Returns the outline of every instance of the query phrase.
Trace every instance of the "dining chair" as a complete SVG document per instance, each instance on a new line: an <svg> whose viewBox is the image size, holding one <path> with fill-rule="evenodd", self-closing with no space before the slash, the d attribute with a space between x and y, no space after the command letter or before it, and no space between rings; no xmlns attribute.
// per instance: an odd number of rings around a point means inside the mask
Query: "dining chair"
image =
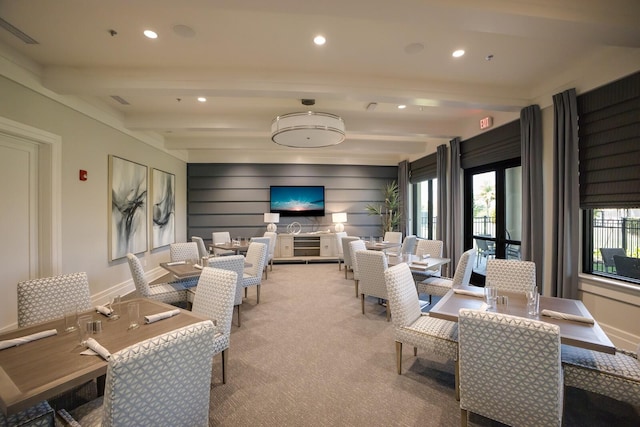
<svg viewBox="0 0 640 427"><path fill-rule="evenodd" d="M473 248L464 252L457 263L455 272L453 278L434 277L430 277L419 282L417 286L419 293L428 294L430 304L432 296L443 296L452 288L470 284L470 280L476 256L476 250Z"/></svg>
<svg viewBox="0 0 640 427"><path fill-rule="evenodd" d="M615 265L613 257L615 255L622 256L626 256L626 251L622 248L599 248L602 258L606 273L612 271L615 269Z"/></svg>
<svg viewBox="0 0 640 427"><path fill-rule="evenodd" d="M455 361L455 381L456 397L458 392L457 382L458 374L457 364L458 354L458 323L450 321L431 317L421 311L420 303L410 268L405 262L388 268L384 274L392 320L396 351L396 362L397 372L400 376L402 369L402 351L403 343L413 346L416 357L418 348Z"/></svg>
<svg viewBox="0 0 640 427"><path fill-rule="evenodd" d="M267 263L271 272L273 269L273 263L277 241L277 233L275 232L266 231L265 233L264 231L263 237L267 237L270 239L268 256ZM266 274L264 278L267 278Z"/></svg>
<svg viewBox="0 0 640 427"><path fill-rule="evenodd" d="M495 243L492 241L488 241L484 239L480 239L476 238L475 240L478 254L476 261L478 267L481 258L485 258L488 261L491 257L495 257Z"/></svg>
<svg viewBox="0 0 640 427"><path fill-rule="evenodd" d="M404 254L415 254L416 246L417 239L415 235L408 235L403 239L401 247L397 248L392 248L384 252L391 256L396 256Z"/></svg>
<svg viewBox="0 0 640 427"><path fill-rule="evenodd" d="M18 327L25 327L37 323L63 317L65 312L71 309L78 311L85 311L92 308L89 284L86 271L18 282L17 288L18 318Z"/></svg>
<svg viewBox="0 0 640 427"><path fill-rule="evenodd" d="M196 243L198 250L199 259L202 259L203 257L207 257L210 255L202 238L197 236L192 236L192 242Z"/></svg>
<svg viewBox="0 0 640 427"><path fill-rule="evenodd" d="M430 240L422 239L417 242L416 251L416 255L421 258L427 255L435 257L443 257L443 241L439 240ZM414 281L419 282L430 277L440 277L442 273L442 268L440 267L435 270L427 270L413 271Z"/></svg>
<svg viewBox="0 0 640 427"><path fill-rule="evenodd" d="M223 244L231 241L230 233L227 231L222 232L212 232L212 242L215 246L215 244ZM222 256L233 255L237 254L232 250L229 250L217 248L214 247L213 250L215 256Z"/></svg>
<svg viewBox="0 0 640 427"><path fill-rule="evenodd" d="M177 261L183 261L200 260L199 252L197 243L192 241L193 242L186 242L174 243L170 244L170 259L172 262Z"/></svg>
<svg viewBox="0 0 640 427"><path fill-rule="evenodd" d="M137 296L151 299L169 304L186 304L187 300L187 289L186 284L190 287L197 285L197 278L192 280L186 281L185 280L149 285L142 266L138 258L133 253L128 253L127 257L132 277L136 290Z"/></svg>
<svg viewBox="0 0 640 427"><path fill-rule="evenodd" d="M469 411L511 426L562 426L564 389L561 359L560 330L558 326L546 322L499 313L465 309L459 311L459 378L461 426L467 426Z"/></svg>
<svg viewBox="0 0 640 427"><path fill-rule="evenodd" d="M344 232L337 232L335 233L336 245L336 254L338 261L339 272L340 270L341 272L342 263L344 263L344 251L342 243L342 238L347 236L347 233L343 231Z"/></svg>
<svg viewBox="0 0 640 427"><path fill-rule="evenodd" d="M614 355L562 344L562 363L564 370L564 385L585 390L625 402L640 408L640 363L637 353L622 349L616 349L616 354Z"/></svg>
<svg viewBox="0 0 640 427"><path fill-rule="evenodd" d="M252 237L249 242L253 242L265 244L267 248L267 251L265 255L265 259L263 271L265 281L268 277L268 273L267 268L269 261L269 254L271 242L271 238L269 237Z"/></svg>
<svg viewBox="0 0 640 427"><path fill-rule="evenodd" d="M216 334L213 340L213 356L222 353L222 382L226 385L228 351L230 343L231 327L238 274L234 271L209 267L205 267L200 277L192 308L192 312L213 321L216 326Z"/></svg>
<svg viewBox="0 0 640 427"><path fill-rule="evenodd" d="M360 240L359 237L353 236L346 236L341 238L341 242L343 250L343 262L345 269L345 279L349 278L348 277L348 271L351 269L353 272L352 268L353 264L351 251L350 247L350 243L356 240ZM357 297L357 292L356 295Z"/></svg>
<svg viewBox="0 0 640 427"><path fill-rule="evenodd" d="M235 291L234 303L234 307L237 308L237 315L238 327L242 326L241 325L240 308L242 303L242 283L244 270L245 258L243 255L231 255L233 256L213 257L209 258L208 263L209 267L232 271L236 272L237 276L237 283Z"/></svg>
<svg viewBox="0 0 640 427"><path fill-rule="evenodd" d="M209 425L210 390L212 363L214 348L211 344L218 329L211 320L206 320L143 341L111 354L108 362L104 395L69 412L75 421L84 427L101 426L195 426L205 427Z"/></svg>
<svg viewBox="0 0 640 427"><path fill-rule="evenodd" d="M356 298L360 296L358 291L359 285L360 275L357 262L357 259L355 255L357 251L366 250L366 245L364 241L360 239L356 239L349 242L347 251L348 249L351 266L353 273L353 277L355 288L355 292Z"/></svg>
<svg viewBox="0 0 640 427"><path fill-rule="evenodd" d="M384 235L383 239L385 242L394 243L401 245L403 240L403 233L401 232L387 231Z"/></svg>
<svg viewBox="0 0 640 427"><path fill-rule="evenodd" d="M536 272L535 263L530 261L496 259L494 258L487 260L486 275L486 284L493 286L501 290L522 293L524 293L536 286Z"/></svg>
<svg viewBox="0 0 640 427"><path fill-rule="evenodd" d="M252 242L249 245L246 256L246 261L252 265L244 269L242 285L245 292L245 299L247 296L247 288L251 286L257 286L257 305L260 301L260 290L264 267L265 266L268 249L267 244Z"/></svg>
<svg viewBox="0 0 640 427"><path fill-rule="evenodd" d="M388 267L387 258L385 254L381 251L369 250L357 250L355 253L357 267L359 274L359 289L362 314L365 315L365 296L372 296L386 302L386 320L390 321L390 313L386 286L384 274Z"/></svg>

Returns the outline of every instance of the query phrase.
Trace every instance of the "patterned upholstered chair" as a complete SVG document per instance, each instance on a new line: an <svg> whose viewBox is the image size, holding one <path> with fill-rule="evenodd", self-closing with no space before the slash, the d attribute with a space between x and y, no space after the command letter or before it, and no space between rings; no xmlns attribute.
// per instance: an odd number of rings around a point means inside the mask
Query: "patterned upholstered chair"
<svg viewBox="0 0 640 427"><path fill-rule="evenodd" d="M569 386L608 396L614 399L626 402L640 408L640 364L637 353L616 348L616 354L612 355L562 344L562 362L564 370L564 376L565 386Z"/></svg>
<svg viewBox="0 0 640 427"><path fill-rule="evenodd" d="M136 289L136 296L143 297L170 304L186 304L187 300L187 293L185 284L190 284L197 285L197 281L182 281L163 283L150 286L147 280L142 266L138 258L134 254L128 253L127 257L132 276Z"/></svg>
<svg viewBox="0 0 640 427"><path fill-rule="evenodd" d="M244 265L245 259L243 255L231 255L233 256L215 257L209 258L208 266L214 268L222 269L236 272L237 276L237 284L234 299L234 305L237 309L237 314L238 326L241 327L240 308L242 301L242 284L244 269Z"/></svg>
<svg viewBox="0 0 640 427"><path fill-rule="evenodd" d="M388 231L384 233L384 241L391 243L394 243L401 244L403 240L403 236L402 232L398 232Z"/></svg>
<svg viewBox="0 0 640 427"><path fill-rule="evenodd" d="M223 244L227 242L231 242L230 232L212 232L212 242L215 244ZM232 250L221 249L217 248L213 248L214 255L218 256L222 256L235 255L236 253Z"/></svg>
<svg viewBox="0 0 640 427"><path fill-rule="evenodd" d="M353 271L353 265L352 256L350 248L350 243L357 240L360 240L359 237L353 236L344 236L341 241L343 250L343 261L345 268L345 279L349 278L348 277L348 271L351 270ZM356 295L357 297L357 292Z"/></svg>
<svg viewBox="0 0 640 427"><path fill-rule="evenodd" d="M463 285L468 285L471 277L476 256L476 249L471 249L464 252L457 264L455 273L453 278L434 277L430 277L418 283L418 293L429 294L429 302L431 302L431 296L444 296L448 291L454 287L459 287Z"/></svg>
<svg viewBox="0 0 640 427"><path fill-rule="evenodd" d="M85 272L73 273L19 282L17 286L18 314L18 327L25 327L37 323L63 317L66 310L72 308L78 311L85 311L92 308L88 278Z"/></svg>
<svg viewBox="0 0 640 427"><path fill-rule="evenodd" d="M198 426L205 427L209 425L210 386L213 351L212 342L217 329L209 319L178 329L138 343L112 354L108 363L104 396L69 412L83 427L107 425L112 426Z"/></svg>
<svg viewBox="0 0 640 427"><path fill-rule="evenodd" d="M344 250L342 244L342 238L347 236L347 232L336 232L335 235L336 242L335 244L336 250L336 254L338 259L338 263L339 271L341 270L342 264L343 262L344 264Z"/></svg>
<svg viewBox="0 0 640 427"><path fill-rule="evenodd" d="M200 237L196 236L192 236L192 242L196 243L198 250L198 254L200 259L203 257L209 256L209 252L207 249L203 239Z"/></svg>
<svg viewBox="0 0 640 427"><path fill-rule="evenodd" d="M384 274L394 330L394 337L396 345L396 357L397 373L401 375L402 350L403 342L414 347L414 355L417 355L417 348L435 353L440 356L446 357L457 361L458 352L458 323L431 317L426 313L421 313L420 304L410 269L406 263L401 263L387 269ZM457 362L456 363L456 395L457 393Z"/></svg>
<svg viewBox="0 0 640 427"><path fill-rule="evenodd" d="M386 252L388 255L395 256L402 254L414 254L415 252L417 239L415 235L409 235L404 238L401 248L394 248L387 251Z"/></svg>
<svg viewBox="0 0 640 427"><path fill-rule="evenodd" d="M197 243L193 242L183 242L179 243L174 243L170 244L170 257L171 261L180 261L199 260L200 258Z"/></svg>
<svg viewBox="0 0 640 427"><path fill-rule="evenodd" d="M253 242L265 244L267 248L263 270L265 281L268 277L267 266L268 266L269 260L269 253L271 242L271 238L269 237L252 237L249 242Z"/></svg>
<svg viewBox="0 0 640 427"><path fill-rule="evenodd" d="M246 256L246 261L252 265L244 269L242 284L245 292L245 299L247 296L247 288L251 286L257 286L257 305L260 301L260 288L268 250L268 245L266 244L255 242L251 242L249 245Z"/></svg>
<svg viewBox="0 0 640 427"><path fill-rule="evenodd" d="M440 240L424 240L422 239L418 241L416 248L416 255L420 257L427 255L435 257L443 257L443 242ZM436 270L413 271L414 281L418 282L430 277L441 277L441 267Z"/></svg>
<svg viewBox="0 0 640 427"><path fill-rule="evenodd" d="M193 305L192 312L212 320L216 326L216 334L212 341L213 341L214 356L222 352L222 375L223 383L226 383L227 352L230 344L230 337L234 303L237 284L237 274L233 271L209 267L205 267L200 277L198 284L198 289L195 296Z"/></svg>
<svg viewBox="0 0 640 427"><path fill-rule="evenodd" d="M468 411L513 426L560 426L562 422L564 389L561 361L560 330L558 326L540 321L498 313L461 309L459 315L459 377L461 425L467 426Z"/></svg>
<svg viewBox="0 0 640 427"><path fill-rule="evenodd" d="M271 272L273 269L273 260L274 258L277 241L277 233L268 231L263 233L263 237L267 237L270 239L268 256L267 263ZM267 278L267 275L265 275L265 278Z"/></svg>
<svg viewBox="0 0 640 427"><path fill-rule="evenodd" d="M0 427L54 427L55 419L54 411L47 401L43 401L18 413L7 417L0 411Z"/></svg>
<svg viewBox="0 0 640 427"><path fill-rule="evenodd" d="M487 259L486 278L486 283L492 285L500 290L523 293L536 286L536 272L535 263L530 261L496 259Z"/></svg>
<svg viewBox="0 0 640 427"><path fill-rule="evenodd" d="M364 241L360 239L356 239L349 242L347 250L349 254L350 261L350 265L353 272L355 289L355 294L357 298L360 295L358 290L359 286L360 275L357 262L357 259L355 255L357 251L366 250L366 245ZM345 267L347 265L345 262ZM346 261L346 255L345 258Z"/></svg>
<svg viewBox="0 0 640 427"><path fill-rule="evenodd" d="M365 295L372 296L384 300L388 300L384 272L388 269L387 259L384 253L380 251L368 250L359 250L355 252L357 269L359 276L359 288L362 314L365 314ZM387 321L390 321L390 316L389 303L386 306L386 313ZM352 242L353 245L358 242Z"/></svg>

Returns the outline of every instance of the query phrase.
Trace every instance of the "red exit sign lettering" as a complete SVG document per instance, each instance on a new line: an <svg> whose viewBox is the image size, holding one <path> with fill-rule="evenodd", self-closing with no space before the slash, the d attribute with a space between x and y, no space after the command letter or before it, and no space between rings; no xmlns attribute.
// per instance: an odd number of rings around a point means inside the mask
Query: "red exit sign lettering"
<svg viewBox="0 0 640 427"><path fill-rule="evenodd" d="M480 129L482 130L490 128L493 124L493 120L491 116L488 116L481 119L480 120Z"/></svg>

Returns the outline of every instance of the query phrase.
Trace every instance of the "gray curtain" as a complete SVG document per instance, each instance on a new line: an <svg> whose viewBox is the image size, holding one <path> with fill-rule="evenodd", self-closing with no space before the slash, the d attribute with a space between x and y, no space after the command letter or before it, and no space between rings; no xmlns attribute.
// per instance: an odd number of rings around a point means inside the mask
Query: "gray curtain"
<svg viewBox="0 0 640 427"><path fill-rule="evenodd" d="M409 216L409 197L408 193L409 179L409 164L406 160L398 163L398 185L401 207L401 212L400 231L406 236L411 234L408 220Z"/></svg>
<svg viewBox="0 0 640 427"><path fill-rule="evenodd" d="M555 254L552 258L551 265L551 296L576 299L578 298L579 225L578 125L576 92L573 88L553 96L554 110L554 122L553 197L553 217L552 240L550 249Z"/></svg>
<svg viewBox="0 0 640 427"><path fill-rule="evenodd" d="M448 152L446 144L443 144L437 147L437 189L438 199L441 201L447 201L447 177L448 165L447 158ZM448 247L446 239L447 231L447 203L439 202L437 209L436 232L436 240L443 240L443 255L447 258L448 251ZM451 273L450 266L447 267ZM447 276L452 277L450 273Z"/></svg>
<svg viewBox="0 0 640 427"><path fill-rule="evenodd" d="M448 255L451 260L450 267L451 272L455 271L457 261L464 251L463 230L463 200L462 177L462 170L460 162L460 138L455 138L449 142L451 147L450 156L451 162L450 167L449 198L448 205L446 235L444 243L448 249Z"/></svg>
<svg viewBox="0 0 640 427"><path fill-rule="evenodd" d="M543 200L542 147L543 143L542 136L541 113L538 104L522 108L520 115L521 137L522 190L522 222L521 253L522 259L535 262L537 272L536 277L538 289L542 289L541 285L543 273L541 268L544 264L543 247Z"/></svg>

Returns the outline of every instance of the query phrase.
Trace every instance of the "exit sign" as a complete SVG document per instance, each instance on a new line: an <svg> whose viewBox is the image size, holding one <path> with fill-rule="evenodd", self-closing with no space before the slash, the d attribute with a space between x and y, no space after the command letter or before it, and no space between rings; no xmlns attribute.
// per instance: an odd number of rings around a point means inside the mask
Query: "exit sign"
<svg viewBox="0 0 640 427"><path fill-rule="evenodd" d="M490 128L493 124L493 118L490 116L488 116L481 119L480 120L480 129L482 130Z"/></svg>

